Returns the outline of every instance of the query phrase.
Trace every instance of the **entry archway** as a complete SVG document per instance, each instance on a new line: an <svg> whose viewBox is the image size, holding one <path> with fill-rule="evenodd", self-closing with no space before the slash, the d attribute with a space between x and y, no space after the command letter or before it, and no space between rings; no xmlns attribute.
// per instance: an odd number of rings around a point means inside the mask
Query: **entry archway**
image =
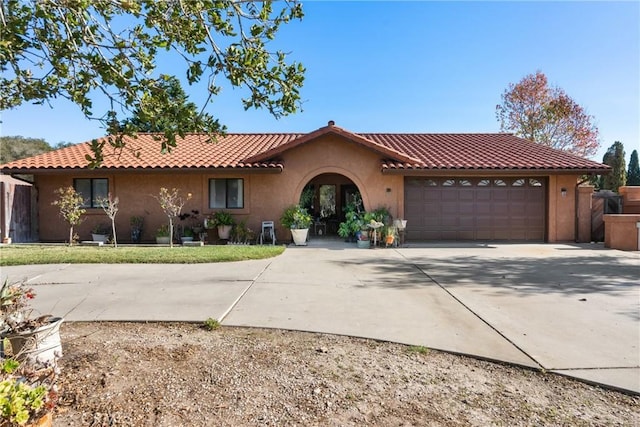
<svg viewBox="0 0 640 427"><path fill-rule="evenodd" d="M302 206L307 208L317 226L311 231L319 234L336 235L339 223L344 221L344 208L346 204L358 200L366 206L365 200L366 196L356 181L345 174L334 172L321 172L302 181L297 193L300 197L299 201Z"/></svg>

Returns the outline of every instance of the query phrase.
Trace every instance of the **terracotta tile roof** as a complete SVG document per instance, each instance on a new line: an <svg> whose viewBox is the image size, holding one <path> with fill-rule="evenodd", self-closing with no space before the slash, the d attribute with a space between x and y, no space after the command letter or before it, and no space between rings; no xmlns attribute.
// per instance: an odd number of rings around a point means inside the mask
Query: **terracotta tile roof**
<svg viewBox="0 0 640 427"><path fill-rule="evenodd" d="M600 163L579 157L563 151L557 150L508 134L500 133L490 134L371 134L362 133L361 136L420 159L423 164L417 165L394 161L383 161L383 168L388 169L469 170L566 170L607 171L609 167Z"/></svg>
<svg viewBox="0 0 640 427"><path fill-rule="evenodd" d="M281 170L285 167L280 156L284 151L309 142L328 134L337 134L350 142L359 144L380 154L384 171L434 170L530 170L602 172L608 170L608 166L530 142L509 134L412 134L390 133L354 133L330 124L311 133L249 134L229 134L212 143L208 142L208 136L201 134L188 134L169 155L160 153L160 143L154 139L152 134L139 134L137 140L127 138L128 147L140 150L140 156L136 157L129 149L105 157L102 169L122 169L229 168ZM90 143L87 142L25 159L19 160L0 166L2 173L34 172L48 170L86 169L87 165L86 155L90 153Z"/></svg>

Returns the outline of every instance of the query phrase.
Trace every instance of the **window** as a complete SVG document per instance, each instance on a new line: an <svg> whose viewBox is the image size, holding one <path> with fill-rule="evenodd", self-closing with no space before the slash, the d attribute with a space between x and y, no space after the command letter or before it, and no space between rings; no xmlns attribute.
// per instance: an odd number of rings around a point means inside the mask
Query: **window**
<svg viewBox="0 0 640 427"><path fill-rule="evenodd" d="M512 186L515 187L521 187L525 185L525 179L517 179L513 181Z"/></svg>
<svg viewBox="0 0 640 427"><path fill-rule="evenodd" d="M465 179L459 179L458 182L459 185L462 186L472 186L472 184L469 180Z"/></svg>
<svg viewBox="0 0 640 427"><path fill-rule="evenodd" d="M107 199L109 191L108 179L104 178L83 178L81 179L74 179L74 188L78 194L80 194L83 198L83 207L94 208L98 208L102 206L98 203L98 199Z"/></svg>
<svg viewBox="0 0 640 427"><path fill-rule="evenodd" d="M455 184L455 180L453 179L446 179L448 180L443 181L442 186L454 186Z"/></svg>
<svg viewBox="0 0 640 427"><path fill-rule="evenodd" d="M437 184L434 180L430 179L426 179L424 182L424 186L437 186Z"/></svg>
<svg viewBox="0 0 640 427"><path fill-rule="evenodd" d="M477 186L489 186L490 184L490 180L488 179L482 179L478 181Z"/></svg>
<svg viewBox="0 0 640 427"><path fill-rule="evenodd" d="M533 187L541 187L542 185L542 184L539 180L531 178L529 180L529 185Z"/></svg>
<svg viewBox="0 0 640 427"><path fill-rule="evenodd" d="M209 208L244 209L244 198L243 179L209 179Z"/></svg>
<svg viewBox="0 0 640 427"><path fill-rule="evenodd" d="M494 185L497 186L501 187L502 186L507 186L506 182L504 180L500 179L495 179L494 181Z"/></svg>

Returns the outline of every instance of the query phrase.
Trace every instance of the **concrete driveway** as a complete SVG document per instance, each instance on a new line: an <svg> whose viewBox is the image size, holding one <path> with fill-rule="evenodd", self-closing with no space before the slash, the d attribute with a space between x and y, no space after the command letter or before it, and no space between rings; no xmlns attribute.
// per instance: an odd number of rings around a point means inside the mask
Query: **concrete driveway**
<svg viewBox="0 0 640 427"><path fill-rule="evenodd" d="M37 310L64 316L69 320L125 320L202 321L210 316L221 320L224 325L280 328L350 335L417 345L543 369L626 390L640 393L640 253L602 249L602 245L557 245L463 244L411 245L405 248L364 250L337 241L313 240L309 247L291 247L275 259L234 263L183 265L55 265L4 267L1 275L12 280L26 279L37 291Z"/></svg>

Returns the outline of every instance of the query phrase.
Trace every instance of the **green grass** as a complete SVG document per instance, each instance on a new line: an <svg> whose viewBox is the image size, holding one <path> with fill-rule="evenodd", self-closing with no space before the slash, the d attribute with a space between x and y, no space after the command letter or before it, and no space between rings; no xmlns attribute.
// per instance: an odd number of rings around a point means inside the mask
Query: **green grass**
<svg viewBox="0 0 640 427"><path fill-rule="evenodd" d="M149 246L101 247L49 245L14 245L0 247L0 266L64 263L102 263L106 264L127 263L205 263L226 262L270 258L281 254L284 250L284 246L262 245L245 246L241 245L209 245L201 247L185 247L177 246L173 248L162 246Z"/></svg>
<svg viewBox="0 0 640 427"><path fill-rule="evenodd" d="M217 320L213 318L208 318L208 319L204 321L203 325L206 330L211 331L216 330L221 326L218 320Z"/></svg>

